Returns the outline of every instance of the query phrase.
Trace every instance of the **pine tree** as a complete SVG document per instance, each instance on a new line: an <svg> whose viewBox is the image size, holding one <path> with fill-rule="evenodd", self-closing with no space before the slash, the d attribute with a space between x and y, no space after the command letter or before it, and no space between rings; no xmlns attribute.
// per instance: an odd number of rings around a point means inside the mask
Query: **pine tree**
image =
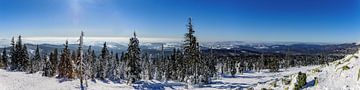
<svg viewBox="0 0 360 90"><path fill-rule="evenodd" d="M23 45L23 48L21 50L19 60L22 61L21 64L22 65L20 69L22 71L28 71L31 69L29 68L31 64L30 61L27 49L26 45Z"/></svg>
<svg viewBox="0 0 360 90"><path fill-rule="evenodd" d="M115 58L113 58L114 54L114 53L111 51L107 61L107 66L106 64L107 69L106 70L106 75L108 76L105 76L111 80L115 80L115 74L114 76L115 72L114 74L115 68Z"/></svg>
<svg viewBox="0 0 360 90"><path fill-rule="evenodd" d="M183 47L184 53L184 58L187 62L187 70L186 74L189 78L191 76L195 79L191 81L195 83L195 84L199 83L199 77L201 73L200 70L203 68L200 68L200 54L199 45L197 41L197 39L194 35L195 31L193 29L192 20L193 19L189 18L189 22L187 26L188 26L188 31L185 35L185 39Z"/></svg>
<svg viewBox="0 0 360 90"><path fill-rule="evenodd" d="M11 45L10 48L10 55L11 61L10 59L11 63L10 70L17 70L18 68L19 61L17 59L17 54L18 54L16 50L16 46L14 37L12 37L10 45Z"/></svg>
<svg viewBox="0 0 360 90"><path fill-rule="evenodd" d="M91 68L91 77L93 81L95 79L97 74L98 74L97 69L98 71L98 67L99 63L98 65L99 62L96 55L94 49L93 51L92 49L91 54L90 56L92 56L88 58L92 58L91 61L92 61L91 66L92 70Z"/></svg>
<svg viewBox="0 0 360 90"><path fill-rule="evenodd" d="M127 83L130 84L135 82L141 79L140 74L142 70L141 69L139 64L140 58L140 53L139 42L136 36L136 34L134 31L134 37L131 38L128 46L127 52L128 58L125 59L127 59L127 63L126 67L127 66L126 70L127 78Z"/></svg>
<svg viewBox="0 0 360 90"><path fill-rule="evenodd" d="M58 52L56 48L51 52L49 58L50 56L51 68L53 72L52 71L51 76L55 76L57 72L58 68L57 70L58 66L58 61L59 63L58 58Z"/></svg>
<svg viewBox="0 0 360 90"><path fill-rule="evenodd" d="M115 81L119 81L121 78L121 70L120 72L121 68L120 64L121 66L120 62L121 64L120 58L118 53L115 54L114 69L113 67L114 71L114 75L113 80Z"/></svg>
<svg viewBox="0 0 360 90"><path fill-rule="evenodd" d="M35 52L35 56L32 58L31 63L31 68L29 69L31 69L29 73L36 73L36 72L41 70L42 65L40 64L42 64L41 61L42 60L41 57L39 47L37 44Z"/></svg>
<svg viewBox="0 0 360 90"><path fill-rule="evenodd" d="M49 61L49 56L48 58L45 54L44 57L44 61L43 70L44 74L43 72L42 76L50 77L54 76L53 72L54 73L53 69L54 70L51 64L52 64L50 60Z"/></svg>
<svg viewBox="0 0 360 90"><path fill-rule="evenodd" d="M106 68L109 58L109 52L107 48L106 42L105 42L101 51L101 53L99 57L99 63L97 73L97 77L101 79L105 79L106 77L107 66Z"/></svg>
<svg viewBox="0 0 360 90"><path fill-rule="evenodd" d="M94 77L92 70L93 72L93 65L94 61L92 57L92 53L91 46L89 46L89 47L86 53L85 52L84 63L84 72L85 76L84 74L85 77L86 75L85 80L90 78L93 79L94 79L93 75Z"/></svg>
<svg viewBox="0 0 360 90"><path fill-rule="evenodd" d="M16 53L15 56L16 54L15 58L17 59L13 60L16 62L15 67L16 67L15 70L22 71L24 71L24 64L23 66L24 62L21 58L22 56L22 52L23 48L22 43L21 36L19 36L17 41L15 45L15 49L14 53Z"/></svg>
<svg viewBox="0 0 360 90"><path fill-rule="evenodd" d="M60 78L70 78L68 79L74 78L74 63L70 56L70 50L68 48L68 42L67 40L64 46L65 46L65 47L62 52L62 53L60 57L60 62L58 68L59 75L57 76Z"/></svg>

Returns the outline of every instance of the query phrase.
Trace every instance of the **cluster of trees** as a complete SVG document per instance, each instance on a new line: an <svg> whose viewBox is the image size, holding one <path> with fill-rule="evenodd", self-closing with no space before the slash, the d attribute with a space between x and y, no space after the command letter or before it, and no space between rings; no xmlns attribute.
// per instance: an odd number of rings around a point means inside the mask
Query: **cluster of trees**
<svg viewBox="0 0 360 90"><path fill-rule="evenodd" d="M278 70L282 68L286 69L292 67L304 66L311 65L327 64L330 62L340 59L344 57L343 55L299 55L277 54L235 54L237 55L232 54L224 55L216 54L211 55L212 56L216 64L216 68L217 68L220 75L229 74L233 75L233 76L238 73L240 74L244 72L248 72L251 71L256 72L260 72L260 70L268 70L271 72L275 72L280 71ZM210 53L217 52L211 50Z"/></svg>
<svg viewBox="0 0 360 90"><path fill-rule="evenodd" d="M60 52L55 48L49 55L41 53L41 49L37 46L34 55L30 57L26 46L22 42L21 36L20 35L16 43L14 39L12 39L9 55L5 47L0 61L0 67L13 71L22 71L30 73L35 73L39 71L43 71L43 76L71 79L77 78L90 79L100 79L104 80L106 79L116 81L125 80L130 84L142 79L154 79L163 81L168 80L175 80L197 84L198 83L208 83L211 77L215 76L215 61L212 61L213 59L206 57L206 58L201 55L200 47L196 37L194 35L195 31L193 29L191 18L189 18L189 22L187 26L188 31L185 35L184 47L181 49L174 49L172 55L165 55L163 49L161 55L154 56L153 54L142 53L139 47L139 41L136 36L135 32L128 45L128 50L120 55L108 50L106 43L105 43L99 55L96 55L90 45L87 51L82 55L82 45L80 44L78 50L69 50L68 41L65 42L64 47Z"/></svg>
<svg viewBox="0 0 360 90"><path fill-rule="evenodd" d="M43 76L70 79L80 78L82 80L110 80L118 82L121 80L126 80L128 84L133 83L142 79L149 80L153 80L166 81L171 80L190 83L193 84L206 84L212 81L210 80L222 74L230 74L234 76L237 73L242 73L246 71L259 71L262 69L268 69L273 72L277 71L281 68L287 68L301 65L320 64L326 63L337 58L333 58L330 60L326 59L322 56L313 56L313 57L297 55L269 55L265 54L253 55L247 55L243 54L235 55L228 55L214 54L211 48L209 52L205 53L201 51L193 27L191 18L189 18L189 22L187 26L188 31L185 35L185 39L182 48L174 48L171 54L165 55L164 49L163 45L158 55L149 54L140 50L139 45L139 41L135 33L130 39L127 51L119 54L109 50L106 43L103 44L100 54L96 54L90 45L87 50L83 50L82 40L83 32L80 38L79 48L76 50L69 49L68 41L66 41L62 50L55 49L47 54L41 53L41 49L37 46L34 55L30 58L26 45L23 44L20 35L16 43L12 38L9 54L5 47L0 58L0 67L13 71L22 71L30 73L35 73L39 71L43 71Z"/></svg>

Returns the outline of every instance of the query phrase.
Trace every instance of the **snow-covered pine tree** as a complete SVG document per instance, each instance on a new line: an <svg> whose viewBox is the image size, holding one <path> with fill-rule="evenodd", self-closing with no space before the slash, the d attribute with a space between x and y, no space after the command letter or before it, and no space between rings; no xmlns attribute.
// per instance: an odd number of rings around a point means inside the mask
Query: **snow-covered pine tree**
<svg viewBox="0 0 360 90"><path fill-rule="evenodd" d="M179 75L177 71L178 71L179 67L178 63L179 61L179 60L177 51L174 47L172 55L170 57L169 65L170 71L169 69L170 73L169 72L170 76L169 78L172 80L178 80Z"/></svg>
<svg viewBox="0 0 360 90"><path fill-rule="evenodd" d="M10 60L11 58L10 62L11 62L10 70L17 70L18 69L19 61L17 59L17 54L18 54L16 50L16 46L14 37L12 37L10 45Z"/></svg>
<svg viewBox="0 0 360 90"><path fill-rule="evenodd" d="M52 71L51 76L55 76L57 73L58 68L57 70L58 67L58 61L59 63L58 58L58 52L56 47L50 54L49 59L50 57L51 67L51 68L53 72Z"/></svg>
<svg viewBox="0 0 360 90"><path fill-rule="evenodd" d="M107 48L106 41L103 45L103 47L101 51L101 53L99 57L99 63L97 73L97 77L101 79L105 79L106 77L107 66L106 68L109 58L109 52Z"/></svg>
<svg viewBox="0 0 360 90"><path fill-rule="evenodd" d="M90 79L93 79L93 73L92 75L93 67L92 69L93 65L94 62L92 61L94 61L92 57L92 50L90 45L89 47L86 53L85 52L84 61L84 75L85 77L86 75L85 80L92 78Z"/></svg>
<svg viewBox="0 0 360 90"><path fill-rule="evenodd" d="M121 78L121 70L120 72L121 69L120 62L121 64L119 55L117 52L115 55L114 68L114 75L113 80L115 81L119 81Z"/></svg>
<svg viewBox="0 0 360 90"><path fill-rule="evenodd" d="M114 80L115 78L115 74L114 76L115 72L114 74L115 68L115 60L113 51L111 51L109 56L108 57L107 63L106 68L107 66L106 71L106 75L108 76L105 76L111 80Z"/></svg>
<svg viewBox="0 0 360 90"><path fill-rule="evenodd" d="M21 63L22 67L19 69L22 71L26 71L27 72L31 69L29 68L31 63L30 62L29 55L27 50L27 46L25 45L23 45L23 47L20 52L20 55L19 60L22 61L22 65Z"/></svg>
<svg viewBox="0 0 360 90"><path fill-rule="evenodd" d="M91 57L89 58L93 58L90 60L92 60L91 67L91 77L93 81L95 79L97 74L98 74L97 70L99 69L97 68L99 64L98 65L99 62L96 55L94 50L92 50L91 53Z"/></svg>
<svg viewBox="0 0 360 90"><path fill-rule="evenodd" d="M153 64L151 63L149 54L147 53L145 53L143 57L143 67L142 65L143 69L143 78L149 80L153 79L151 78L153 77L151 71L152 73L151 68L154 68L150 66Z"/></svg>
<svg viewBox="0 0 360 90"><path fill-rule="evenodd" d="M62 52L62 53L60 57L60 62L58 68L59 75L57 76L60 78L68 78L70 79L74 78L74 64L70 56L70 50L68 48L68 42L67 40L64 46L65 46L65 47Z"/></svg>
<svg viewBox="0 0 360 90"><path fill-rule="evenodd" d="M78 71L79 76L80 80L80 89L83 90L85 89L83 83L84 77L86 77L84 73L85 73L84 69L86 69L86 60L84 60L83 45L83 41L84 33L82 30L79 40L78 55L78 66L77 66L79 70ZM86 86L87 88L87 82L85 78Z"/></svg>
<svg viewBox="0 0 360 90"><path fill-rule="evenodd" d="M44 62L43 68L43 72L42 76L50 77L54 76L53 73L54 73L53 69L54 70L52 66L52 65L51 61L50 61L48 56L46 55L43 56L44 60L43 58Z"/></svg>
<svg viewBox="0 0 360 90"><path fill-rule="evenodd" d="M210 53L208 61L209 61L208 64L210 71L209 73L211 77L213 77L217 75L217 71L218 71L216 67L218 62L217 61L217 60L214 56L213 49L211 46L210 51Z"/></svg>
<svg viewBox="0 0 360 90"><path fill-rule="evenodd" d="M128 58L125 59L127 59L127 63L126 67L127 66L126 70L127 78L127 83L130 84L131 84L141 79L140 74L142 70L141 69L139 64L140 58L140 54L139 41L136 36L136 34L134 31L134 35L130 40L127 51Z"/></svg>
<svg viewBox="0 0 360 90"><path fill-rule="evenodd" d="M34 57L32 58L30 68L31 66L29 74L30 73L36 73L36 72L41 70L42 65L40 64L42 64L41 61L42 60L41 57L39 47L37 44Z"/></svg>
<svg viewBox="0 0 360 90"><path fill-rule="evenodd" d="M22 43L21 36L19 36L17 41L15 45L15 49L14 53L16 53L15 56L16 54L15 58L17 59L13 60L16 62L15 67L16 67L15 70L20 71L24 71L25 67L24 69L24 62L21 58L22 56L22 52L23 48Z"/></svg>
<svg viewBox="0 0 360 90"><path fill-rule="evenodd" d="M189 17L189 22L187 26L188 31L185 35L185 40L183 46L184 54L184 58L187 62L187 71L186 76L188 77L193 76L194 78L194 80L190 80L195 84L199 83L199 80L198 80L201 68L199 68L200 64L200 54L199 45L197 41L197 39L194 35L195 31L194 31L192 23L192 19L190 18Z"/></svg>
<svg viewBox="0 0 360 90"><path fill-rule="evenodd" d="M176 50L176 61L177 59L176 65L178 66L177 73L178 77L177 77L179 81L186 81L184 80L186 76L185 77L186 73L186 68L187 70L186 65L187 63L186 62L183 58L183 55L181 51L180 50Z"/></svg>

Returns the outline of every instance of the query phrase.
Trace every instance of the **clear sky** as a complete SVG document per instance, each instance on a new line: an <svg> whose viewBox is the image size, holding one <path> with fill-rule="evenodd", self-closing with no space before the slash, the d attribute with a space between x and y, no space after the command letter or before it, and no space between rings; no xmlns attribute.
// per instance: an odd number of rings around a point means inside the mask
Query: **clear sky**
<svg viewBox="0 0 360 90"><path fill-rule="evenodd" d="M187 17L192 17L195 28L196 34L200 40L205 41L288 41L315 42L356 42L360 41L360 0L0 0L0 37L8 38L15 35L51 37L78 36L81 30L85 31L87 36L96 36L129 37L135 29L140 37L153 37L182 38L186 30Z"/></svg>

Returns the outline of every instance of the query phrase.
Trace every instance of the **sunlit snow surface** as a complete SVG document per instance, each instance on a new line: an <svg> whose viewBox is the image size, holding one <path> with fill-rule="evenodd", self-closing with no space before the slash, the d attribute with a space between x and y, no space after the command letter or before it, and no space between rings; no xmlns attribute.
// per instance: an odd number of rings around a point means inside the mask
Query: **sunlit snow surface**
<svg viewBox="0 0 360 90"><path fill-rule="evenodd" d="M219 80L213 80L212 84L201 86L202 87L196 86L189 86L183 83L170 81L166 82L152 81L144 81L139 84L135 84L132 86L127 85L123 83L114 83L110 81L109 82L105 81L106 82L97 80L96 82L92 81L88 81L89 86L87 90L111 90L142 89L184 89L188 87L188 89L232 89L245 88L251 86L262 85L260 84L266 83L277 78L284 77L282 76L287 75L301 71L305 71L316 66L306 66L308 67L294 68L290 68L286 70L282 70L278 73L271 73L264 71L259 73L255 72L244 73L243 75L236 75L235 78L225 75ZM77 90L79 86L79 80L67 81L63 81L59 79L53 78L55 77L50 78L41 76L40 72L35 74L27 74L23 72L11 72L0 69L0 90Z"/></svg>

